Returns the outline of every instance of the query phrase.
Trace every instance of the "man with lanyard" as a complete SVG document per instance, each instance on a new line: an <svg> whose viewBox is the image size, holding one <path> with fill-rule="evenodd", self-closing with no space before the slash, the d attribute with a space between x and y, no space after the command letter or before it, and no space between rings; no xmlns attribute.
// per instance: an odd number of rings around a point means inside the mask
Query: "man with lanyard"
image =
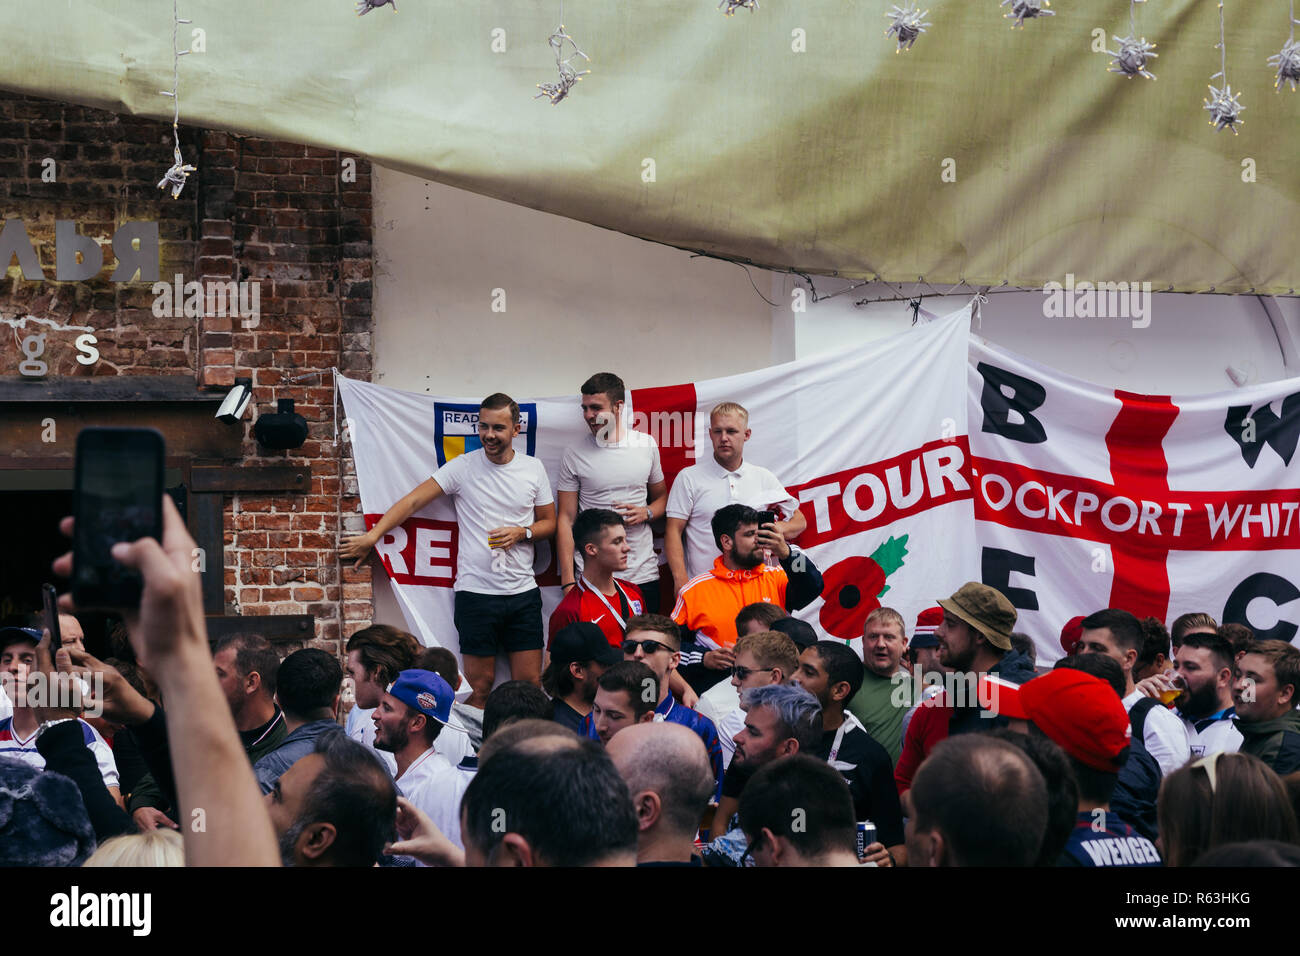
<svg viewBox="0 0 1300 956"><path fill-rule="evenodd" d="M549 640L570 624L583 621L599 626L612 647L621 647L628 619L644 612L642 593L636 585L616 578L615 573L626 569L630 550L623 518L613 510L589 509L578 514L572 525L572 536L576 548L583 555L584 567L574 587L568 588L549 620Z"/></svg>
<svg viewBox="0 0 1300 956"><path fill-rule="evenodd" d="M625 418L625 383L616 375L606 372L594 375L582 384L582 414L591 434L563 452L557 477L557 565L565 592L570 592L580 586L574 569L584 567L587 559L573 525L580 510L611 509L624 519L631 556L620 569L627 569L627 578L638 585L644 595L647 613L659 611L659 563L653 547L652 520L664 516L668 495L657 444L650 435L629 428Z"/></svg>
<svg viewBox="0 0 1300 956"><path fill-rule="evenodd" d="M643 663L653 672L657 682L659 698L654 711L654 721L676 723L687 727L696 733L704 743L720 793L723 771L722 751L716 728L712 721L678 701L671 692L670 679L680 660L680 631L671 620L661 615L642 615L629 620L623 647L625 660ZM592 739L597 739L593 716L589 715L584 720L579 733Z"/></svg>
<svg viewBox="0 0 1300 956"><path fill-rule="evenodd" d="M821 746L815 755L823 758L842 775L849 787L858 821L870 820L876 824L878 840L866 848L866 859L880 866L905 865L906 856L901 807L893 777L893 766L888 754L844 705L860 690L864 678L862 662L847 645L834 641L820 641L802 653L792 681L814 695L822 707L823 731Z"/></svg>

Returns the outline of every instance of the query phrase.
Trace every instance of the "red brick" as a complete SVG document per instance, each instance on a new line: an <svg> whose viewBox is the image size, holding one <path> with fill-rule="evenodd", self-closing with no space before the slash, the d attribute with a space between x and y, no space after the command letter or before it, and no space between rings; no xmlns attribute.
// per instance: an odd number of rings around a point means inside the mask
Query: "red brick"
<svg viewBox="0 0 1300 956"><path fill-rule="evenodd" d="M260 530L285 530L290 528L291 519L298 516L287 514L258 514L254 516L255 526Z"/></svg>
<svg viewBox="0 0 1300 956"><path fill-rule="evenodd" d="M292 591L292 598L296 601L317 601L323 599L325 595L324 590L318 587L309 587L305 588L294 588Z"/></svg>

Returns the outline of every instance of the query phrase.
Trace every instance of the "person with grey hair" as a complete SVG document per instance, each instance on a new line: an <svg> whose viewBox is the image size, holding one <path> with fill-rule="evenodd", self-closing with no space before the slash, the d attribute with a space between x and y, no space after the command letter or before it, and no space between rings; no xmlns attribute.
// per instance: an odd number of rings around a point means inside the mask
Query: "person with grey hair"
<svg viewBox="0 0 1300 956"><path fill-rule="evenodd" d="M700 738L685 726L662 722L633 725L609 740L607 750L630 792L638 823L637 866L702 866L702 860L694 851L694 837L716 784L706 750Z"/></svg>
<svg viewBox="0 0 1300 956"><path fill-rule="evenodd" d="M722 833L705 847L704 858L707 866L737 866L746 858L747 842L736 817L740 796L746 783L760 768L780 758L815 751L820 744L823 732L823 717L821 705L813 694L799 686L782 684L751 688L741 695L741 708L746 712L744 726L733 738L736 745L735 753L724 780L721 799L713 820L714 830Z"/></svg>

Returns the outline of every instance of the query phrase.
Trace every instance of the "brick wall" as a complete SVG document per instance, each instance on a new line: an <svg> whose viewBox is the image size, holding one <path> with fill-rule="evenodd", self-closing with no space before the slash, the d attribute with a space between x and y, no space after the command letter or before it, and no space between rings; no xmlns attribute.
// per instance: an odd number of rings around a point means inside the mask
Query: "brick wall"
<svg viewBox="0 0 1300 956"><path fill-rule="evenodd" d="M332 366L364 380L371 374L371 185L369 164L357 158L354 177L343 177L344 157L335 151L182 127L181 146L185 160L199 168L176 201L155 185L171 162L171 125L75 106L0 93L0 216L24 219L48 280L26 281L13 262L0 285L0 335L0 374L14 375L22 358L14 335L45 332L50 376L189 375L202 387L223 391L238 377L253 378L255 410L245 416L244 463L274 463L310 467L311 487L307 493L233 494L226 499L224 574L226 614L311 614L317 618L314 645L338 653L340 637L370 623L370 572L340 568L335 547L342 516L358 512L355 471L334 440ZM150 282L113 283L111 237L118 224L129 219L158 220L161 244L161 280L259 280L260 316L256 322L237 316L155 317ZM105 267L92 281L54 282L54 219L71 219L104 250ZM282 398L293 398L310 427L307 443L289 452L264 451L252 437L252 421ZM73 342L85 326L93 328L101 358L92 365L80 365ZM9 328L28 315L54 321L59 329L29 320L21 330ZM54 159L54 182L42 180L45 158Z"/></svg>

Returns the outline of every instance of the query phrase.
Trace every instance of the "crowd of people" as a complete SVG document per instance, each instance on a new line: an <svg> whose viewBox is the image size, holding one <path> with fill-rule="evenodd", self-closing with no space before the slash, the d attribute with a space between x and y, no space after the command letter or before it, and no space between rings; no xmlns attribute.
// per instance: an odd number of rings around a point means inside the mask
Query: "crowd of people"
<svg viewBox="0 0 1300 956"><path fill-rule="evenodd" d="M452 498L460 530L454 603L459 656L396 627L376 623L346 637L345 660L311 646L283 656L252 629L209 645L190 535L167 497L163 538L116 544L113 557L143 575L142 605L125 611L102 659L92 654L69 597L62 598L58 641L36 618L0 629L0 862L19 865L568 866L1077 866L1300 865L1300 649L1197 612L1164 623L1107 607L1063 623L1055 666L1036 662L1047 641L1016 632L1017 610L996 588L969 581L929 608L871 610L859 643L825 639L793 614L822 595L822 574L795 542L805 525L796 502L770 471L744 459L748 412L727 402L710 415L711 458L683 470L668 489L654 439L626 427L624 383L604 372L583 383L581 408L591 436L563 456L556 496L540 463L513 448L520 409L501 393L481 403L478 448L454 458L386 512L369 532L342 541L341 558L361 564L385 534L441 495ZM547 622L532 569L534 542L555 537L564 595ZM650 523L663 518L669 579L660 580ZM80 701L31 691L62 684ZM494 682L503 656L511 679ZM69 576L69 553L52 570Z"/></svg>

